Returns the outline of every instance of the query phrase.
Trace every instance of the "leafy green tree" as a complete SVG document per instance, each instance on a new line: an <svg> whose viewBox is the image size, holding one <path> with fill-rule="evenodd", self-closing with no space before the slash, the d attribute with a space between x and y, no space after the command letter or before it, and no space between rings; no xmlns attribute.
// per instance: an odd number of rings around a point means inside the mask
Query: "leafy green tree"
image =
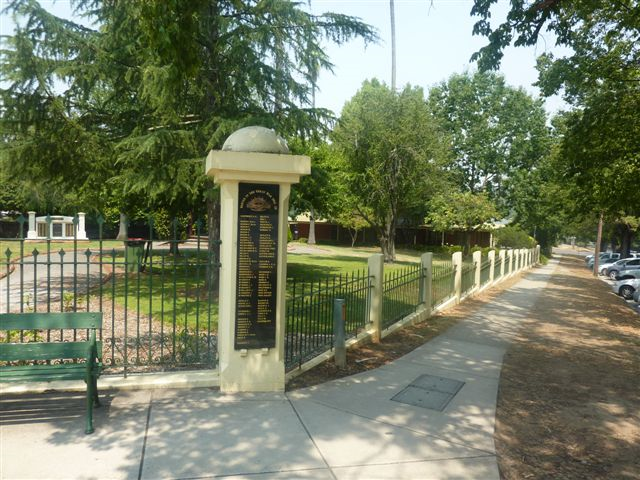
<svg viewBox="0 0 640 480"><path fill-rule="evenodd" d="M505 48L510 45L521 46L536 45L542 35L549 31L555 35L557 45L570 47L570 52L558 58L550 54L542 55L540 61L543 72L540 83L545 94L555 93L563 86L568 100L579 98L586 92L600 87L603 80L624 84L635 81L640 55L637 37L640 26L639 6L637 0L576 0L568 2L560 0L512 1L510 10L505 21L497 26L491 24L491 8L498 0L475 0L471 14L480 18L474 26L474 34L485 36L489 43L473 55L471 60L476 60L481 70L495 69L499 66Z"/></svg>
<svg viewBox="0 0 640 480"><path fill-rule="evenodd" d="M424 200L438 189L442 163L446 156L443 134L437 130L436 125L425 103L422 89L408 86L398 93L376 80L365 81L363 86L344 107L339 121L332 135L333 142L342 156L343 180L347 188L358 201L354 206L359 215L375 229L386 261L391 262L395 260L395 232L400 219L424 208Z"/></svg>
<svg viewBox="0 0 640 480"><path fill-rule="evenodd" d="M298 139L293 139L289 144L290 149L293 153L308 155L311 160L311 174L302 178L299 184L293 186L290 204L290 208L294 214L301 213L309 213L310 222L309 227L308 244L315 244L315 221L319 215L327 218L330 193L330 186L329 169L331 150L327 143L319 140L305 141Z"/></svg>
<svg viewBox="0 0 640 480"><path fill-rule="evenodd" d="M607 220L619 223L623 254L628 254L633 238L637 231L637 224L632 218L640 217L640 201L637 180L640 176L640 123L637 114L640 104L640 92L632 88L589 95L585 100L585 106L567 115L567 130L563 138L558 168L565 183L569 183L575 196L578 209L584 214L592 214L594 219L602 212Z"/></svg>
<svg viewBox="0 0 640 480"><path fill-rule="evenodd" d="M499 214L494 204L485 193L459 192L455 191L435 196L429 202L429 212L426 221L438 231L454 230L459 229L464 232L464 253L468 255L471 247L470 243L471 233L484 228L489 228L488 223L498 218Z"/></svg>
<svg viewBox="0 0 640 480"><path fill-rule="evenodd" d="M517 226L510 225L495 230L493 236L494 234L495 243L497 247L510 248L532 248L536 245L536 241L531 237L524 230Z"/></svg>
<svg viewBox="0 0 640 480"><path fill-rule="evenodd" d="M566 117L567 129L562 141L558 174L559 183L574 193L573 209L595 221L602 215L619 225L626 254L634 232L635 222L628 223L623 219L638 216L637 186L633 181L640 169L637 143L640 121L637 115L639 100L638 83L640 79L640 22L638 0L580 0L569 2L554 0L530 2L511 2L511 9L504 23L492 27L489 20L494 0L475 0L472 14L480 17L474 28L474 33L486 36L490 42L474 55L481 69L497 68L507 45L534 45L546 29L556 36L557 44L570 47L570 52L562 56L544 54L538 58L539 85L544 95L562 92L566 100L577 109Z"/></svg>
<svg viewBox="0 0 640 480"><path fill-rule="evenodd" d="M0 91L4 109L0 127L3 157L11 159L13 173L63 182L69 189L81 193L86 203L97 208L116 197L124 212L141 202L151 207L161 205L173 214L195 209L207 202L210 241L219 237L219 205L216 192L203 174L203 158L211 148L219 148L226 137L236 129L253 123L276 128L281 134L311 136L324 127L331 114L326 110L309 108L312 81L321 69L331 69L331 64L321 42L341 43L358 36L372 42L377 38L373 29L353 17L331 13L312 15L295 2L277 0L245 1L184 0L128 2L75 0L76 14L86 16L90 27L53 16L33 0L13 0L6 10L22 19L14 35L6 39L7 46L0 70L0 81L10 85ZM209 243L213 256L217 258L214 242Z"/></svg>
<svg viewBox="0 0 640 480"><path fill-rule="evenodd" d="M541 101L534 99L521 88L517 89L507 86L502 76L493 73L453 74L448 80L432 88L429 94L429 105L435 116L451 137L454 160L452 169L453 179L462 191L475 193L484 192L501 207L508 207L508 195L513 186L513 181L517 174L530 171L547 153L549 145L549 133L546 124L546 115Z"/></svg>

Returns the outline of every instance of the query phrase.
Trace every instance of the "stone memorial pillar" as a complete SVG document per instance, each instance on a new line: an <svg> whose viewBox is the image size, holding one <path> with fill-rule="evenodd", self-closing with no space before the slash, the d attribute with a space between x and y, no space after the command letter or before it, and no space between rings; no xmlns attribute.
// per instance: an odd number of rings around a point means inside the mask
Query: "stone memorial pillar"
<svg viewBox="0 0 640 480"><path fill-rule="evenodd" d="M289 200L291 184L299 182L300 177L310 173L310 157L290 155L286 142L272 130L262 127L245 127L231 134L220 151L210 151L206 163L206 172L220 187L221 217L221 259L219 299L218 342L220 388L223 392L283 391L285 384L285 364L284 350L285 332L286 256Z"/></svg>
<svg viewBox="0 0 640 480"><path fill-rule="evenodd" d="M36 216L35 218L36 212L34 211L29 211L28 214L28 226L27 239L36 239L37 237L36 224Z"/></svg>
<svg viewBox="0 0 640 480"><path fill-rule="evenodd" d="M77 227L76 238L79 240L87 240L86 230L85 223L85 215L87 215L83 212L79 212L78 215L78 223Z"/></svg>

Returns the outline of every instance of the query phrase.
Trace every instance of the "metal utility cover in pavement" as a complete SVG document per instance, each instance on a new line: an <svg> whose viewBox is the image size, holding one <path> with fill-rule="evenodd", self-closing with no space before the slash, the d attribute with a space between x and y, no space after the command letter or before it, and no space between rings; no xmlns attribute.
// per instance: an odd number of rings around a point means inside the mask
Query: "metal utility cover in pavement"
<svg viewBox="0 0 640 480"><path fill-rule="evenodd" d="M410 385L394 396L391 400L415 406L441 411L445 408L462 387L465 383L457 380L429 375L422 375L414 380Z"/></svg>

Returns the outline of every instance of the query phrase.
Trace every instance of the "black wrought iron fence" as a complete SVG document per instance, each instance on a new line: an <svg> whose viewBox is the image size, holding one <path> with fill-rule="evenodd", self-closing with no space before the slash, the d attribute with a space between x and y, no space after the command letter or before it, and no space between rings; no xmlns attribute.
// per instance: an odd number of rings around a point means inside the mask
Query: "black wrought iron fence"
<svg viewBox="0 0 640 480"><path fill-rule="evenodd" d="M494 280L499 280L502 276L502 268L503 260L502 256L497 255L495 259L494 272Z"/></svg>
<svg viewBox="0 0 640 480"><path fill-rule="evenodd" d="M474 289L475 285L475 278L476 264L473 262L463 262L461 269L461 294L464 295Z"/></svg>
<svg viewBox="0 0 640 480"><path fill-rule="evenodd" d="M155 239L153 221L148 222L148 236L122 242L103 238L103 218L97 217L98 239L79 240L75 230L72 239L62 242L51 237L51 220L48 216L48 229L42 229L45 238L25 239L22 234L17 239L0 239L0 277L0 312L24 312L99 311L103 313L103 329L100 334L103 345L103 361L109 372L153 371L185 367L194 368L215 366L217 354L217 293L211 287L210 279L216 276L219 265L211 256L199 221L193 225L193 236L189 238L173 221L171 238L164 240ZM0 341L23 342L62 333L46 330L27 335L10 333ZM85 331L71 331L69 340L84 336ZM78 217L72 221L77 227Z"/></svg>
<svg viewBox="0 0 640 480"><path fill-rule="evenodd" d="M394 323L415 311L418 306L422 303L421 298L421 284L423 283L424 273L422 266L419 264L406 267L389 273L385 273L383 283L382 324L383 328L387 328Z"/></svg>
<svg viewBox="0 0 640 480"><path fill-rule="evenodd" d="M333 301L337 298L345 299L345 328L347 338L355 337L365 328L368 320L371 284L371 278L366 269L357 272L329 277L313 282L306 282L293 278L287 280L286 325L285 342L285 366L288 371L332 347L334 338L333 325Z"/></svg>
<svg viewBox="0 0 640 480"><path fill-rule="evenodd" d="M432 308L441 304L453 297L455 294L455 268L452 262L446 262L434 263L432 267L431 302Z"/></svg>
<svg viewBox="0 0 640 480"><path fill-rule="evenodd" d="M491 262L489 258L485 258L487 259L482 260L481 264L480 275L480 286L484 285L490 281L490 276Z"/></svg>

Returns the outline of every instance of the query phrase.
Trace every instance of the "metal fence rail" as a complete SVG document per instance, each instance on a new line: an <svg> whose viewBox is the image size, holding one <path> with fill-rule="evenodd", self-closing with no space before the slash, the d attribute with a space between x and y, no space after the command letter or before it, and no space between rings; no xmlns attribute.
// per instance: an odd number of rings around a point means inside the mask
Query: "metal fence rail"
<svg viewBox="0 0 640 480"><path fill-rule="evenodd" d="M481 264L480 275L480 286L482 286L489 282L490 278L490 276L491 262L489 258L484 259Z"/></svg>
<svg viewBox="0 0 640 480"><path fill-rule="evenodd" d="M105 239L102 235L103 220L98 216L99 238L90 242L78 240L75 233L73 240L63 243L49 237L37 240L15 239L0 239L4 255L0 262L0 271L5 275L0 281L0 312L56 312L73 311L102 312L104 320L100 338L103 342L103 362L110 372L148 371L187 367L191 368L212 367L216 365L217 293L208 287L207 275L220 266L209 256L206 239L201 239L200 223L195 224L195 240L185 242L178 233L177 221L173 223L173 237L165 241L154 240L153 222L149 223L148 238L123 243ZM45 330L26 336L9 335L0 341L23 342L61 334L60 340L66 340L59 331ZM79 330L64 334L71 340L84 338L87 332Z"/></svg>
<svg viewBox="0 0 640 480"><path fill-rule="evenodd" d="M496 255L494 267L494 280L499 280L502 276L502 263L503 261L501 256Z"/></svg>
<svg viewBox="0 0 640 480"><path fill-rule="evenodd" d="M475 276L476 266L474 262L463 262L461 270L461 294L463 295L471 291L475 286Z"/></svg>
<svg viewBox="0 0 640 480"><path fill-rule="evenodd" d="M371 285L371 278L366 269L351 274L334 276L313 282L305 282L294 279L287 279L287 291L285 341L285 365L287 370L291 370L333 346L333 301L337 298L345 299L345 329L347 338L354 337L365 328L368 319Z"/></svg>
<svg viewBox="0 0 640 480"><path fill-rule="evenodd" d="M383 328L387 328L394 323L408 315L414 312L421 303L421 284L425 274L420 264L414 266L410 266L384 275L383 284L382 323Z"/></svg>
<svg viewBox="0 0 640 480"><path fill-rule="evenodd" d="M435 262L432 267L432 281L431 306L432 308L443 303L455 295L455 268L452 262L450 261L436 264Z"/></svg>

